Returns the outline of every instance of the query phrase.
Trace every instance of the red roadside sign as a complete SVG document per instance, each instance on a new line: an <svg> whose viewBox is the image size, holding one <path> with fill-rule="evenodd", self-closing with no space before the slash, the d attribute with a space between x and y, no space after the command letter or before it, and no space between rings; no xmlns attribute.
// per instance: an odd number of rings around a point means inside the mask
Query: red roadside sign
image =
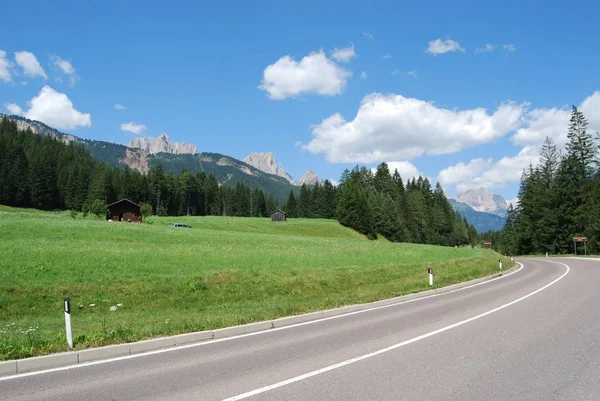
<svg viewBox="0 0 600 401"><path fill-rule="evenodd" d="M486 241L488 242L484 242L483 245L486 246L492 246L492 242L490 241Z"/></svg>
<svg viewBox="0 0 600 401"><path fill-rule="evenodd" d="M586 242L588 241L587 237L574 237L573 240L575 242Z"/></svg>

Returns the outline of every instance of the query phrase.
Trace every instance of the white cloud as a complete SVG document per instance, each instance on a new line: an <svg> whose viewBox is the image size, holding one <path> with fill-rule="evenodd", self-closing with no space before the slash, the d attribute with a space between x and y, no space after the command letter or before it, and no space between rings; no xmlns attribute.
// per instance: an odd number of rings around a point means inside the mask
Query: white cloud
<svg viewBox="0 0 600 401"><path fill-rule="evenodd" d="M367 79L368 75L367 76L367 71L363 71L360 76L361 79Z"/></svg>
<svg viewBox="0 0 600 401"><path fill-rule="evenodd" d="M462 162L441 171L438 176L438 181L444 186L455 185L458 192L463 192L469 189L480 188L503 188L510 182L516 182L520 180L523 170L527 168L530 164L536 165L539 160L539 149L533 146L529 146L522 149L516 156L510 157L504 157L496 162L491 159L473 159L466 165Z"/></svg>
<svg viewBox="0 0 600 401"><path fill-rule="evenodd" d="M389 53L384 54L382 57L382 59L390 59L392 58L392 54L388 52Z"/></svg>
<svg viewBox="0 0 600 401"><path fill-rule="evenodd" d="M396 75L400 74L401 71L399 69L396 69L392 70L390 74L392 75Z"/></svg>
<svg viewBox="0 0 600 401"><path fill-rule="evenodd" d="M579 109L584 115L588 121L589 125L589 131L593 134L600 132L600 91L596 91L582 102Z"/></svg>
<svg viewBox="0 0 600 401"><path fill-rule="evenodd" d="M309 93L332 96L340 94L344 89L348 79L353 74L328 58L322 50L318 52L313 52L306 56L299 62L288 56L281 57L277 62L266 67L263 74L263 79L259 88L268 92L270 98L276 100L296 97L302 94Z"/></svg>
<svg viewBox="0 0 600 401"><path fill-rule="evenodd" d="M454 52L458 51L465 52L465 50L461 47L459 43L453 40L449 39L443 41L439 38L429 42L428 49L425 51L433 55L443 54L449 52Z"/></svg>
<svg viewBox="0 0 600 401"><path fill-rule="evenodd" d="M23 109L22 111L21 107L14 103L6 103L5 106L9 113L15 115L22 115L23 113Z"/></svg>
<svg viewBox="0 0 600 401"><path fill-rule="evenodd" d="M112 107L116 110L122 111L127 109L127 107L123 105L119 104L116 104Z"/></svg>
<svg viewBox="0 0 600 401"><path fill-rule="evenodd" d="M529 145L538 145L543 143L546 137L550 137L555 143L561 147L567 142L567 138L566 134L570 115L570 110L563 108L554 108L550 109L534 109L528 112L524 117L525 126L517 130L515 134L511 137L511 141L516 144L524 146Z"/></svg>
<svg viewBox="0 0 600 401"><path fill-rule="evenodd" d="M1 50L0 51L0 79L4 81L5 82L11 82L12 80L10 68L11 68L11 64L6 58L7 53L5 51Z"/></svg>
<svg viewBox="0 0 600 401"><path fill-rule="evenodd" d="M120 129L137 135L141 133L147 128L145 125L141 124L137 124L133 122L127 122L129 123L125 123L121 124Z"/></svg>
<svg viewBox="0 0 600 401"><path fill-rule="evenodd" d="M57 56L54 56L50 58L53 60L53 65L61 70L65 74L69 76L70 85L72 86L75 85L76 81L80 79L76 73L74 68L70 62L61 58Z"/></svg>
<svg viewBox="0 0 600 401"><path fill-rule="evenodd" d="M21 81L21 85L25 86L26 85L29 83L25 81Z"/></svg>
<svg viewBox="0 0 600 401"><path fill-rule="evenodd" d="M556 143L559 148L563 148L568 141L567 134L570 118L571 108L564 107L550 109L540 108L531 110L524 116L524 126L516 131L516 133L511 137L511 141L516 144L524 146L531 145L541 146L547 136ZM600 91L596 91L585 99L580 105L579 109L589 121L588 130L592 135L596 132L600 132Z"/></svg>
<svg viewBox="0 0 600 401"><path fill-rule="evenodd" d="M441 171L438 176L438 181L444 186L455 185L458 192L463 192L469 189L482 188L501 188L506 187L508 183L519 181L524 170L531 164L535 166L539 160L539 148L532 146L524 147L516 156L502 158L496 162L491 159L474 159L466 165L462 162Z"/></svg>
<svg viewBox="0 0 600 401"><path fill-rule="evenodd" d="M368 32L362 32L363 37L364 37L369 40L373 40L375 39L373 34Z"/></svg>
<svg viewBox="0 0 600 401"><path fill-rule="evenodd" d="M483 108L463 110L451 110L438 107L433 103L392 94L388 95L374 93L364 98L354 119L348 122L338 113L327 118L320 123L312 127L312 140L302 148L314 153L324 153L327 161L339 163L374 163L389 160L408 160L424 154L434 155L454 153L467 148L490 142L518 128L526 105L509 102L503 103L491 114Z"/></svg>
<svg viewBox="0 0 600 401"><path fill-rule="evenodd" d="M346 63L348 62L353 58L357 56L353 43L350 47L338 49L339 48L335 48L332 53L332 58L337 61Z"/></svg>
<svg viewBox="0 0 600 401"><path fill-rule="evenodd" d="M568 141L567 134L571 111L569 107L544 109L544 108L533 109L525 113L521 119L521 126L511 138L512 143L524 146L516 156L502 158L496 162L491 159L474 159L466 164L462 162L441 171L438 176L438 180L445 186L455 185L459 192L469 189L482 187L489 188L501 188L512 182L518 182L523 171L531 164L535 166L539 161L539 150L546 137L550 137L557 145L559 150L563 150ZM600 91L596 91L580 104L579 109L588 119L588 131L593 134L600 130Z"/></svg>
<svg viewBox="0 0 600 401"><path fill-rule="evenodd" d="M408 161L393 161L387 163L389 170L392 175L396 169L399 173L402 179L405 183L413 178L418 178L419 176L426 177L422 172L418 170L418 168Z"/></svg>
<svg viewBox="0 0 600 401"><path fill-rule="evenodd" d="M30 52L25 51L15 52L15 60L19 66L23 68L25 75L32 77L40 76L46 79L48 78L45 72L38 61L34 54Z"/></svg>
<svg viewBox="0 0 600 401"><path fill-rule="evenodd" d="M59 129L73 129L79 127L92 126L90 113L82 113L75 109L72 102L65 94L57 92L52 88L48 86L44 86L40 91L38 95L32 98L29 103L30 109L24 112L21 110L23 116L29 119L41 121L50 126ZM12 105L13 109L17 110L18 105Z"/></svg>
<svg viewBox="0 0 600 401"><path fill-rule="evenodd" d="M481 48L477 48L475 49L475 53L481 53L486 52L490 53L494 51L495 46L491 44L486 44L485 47Z"/></svg>
<svg viewBox="0 0 600 401"><path fill-rule="evenodd" d="M407 74L408 75L412 77L417 78L418 76L417 72L415 71L417 70L410 70L412 71L408 71Z"/></svg>
<svg viewBox="0 0 600 401"><path fill-rule="evenodd" d="M503 47L504 51L508 53L515 52L519 49L518 48L516 45L512 44L504 44Z"/></svg>

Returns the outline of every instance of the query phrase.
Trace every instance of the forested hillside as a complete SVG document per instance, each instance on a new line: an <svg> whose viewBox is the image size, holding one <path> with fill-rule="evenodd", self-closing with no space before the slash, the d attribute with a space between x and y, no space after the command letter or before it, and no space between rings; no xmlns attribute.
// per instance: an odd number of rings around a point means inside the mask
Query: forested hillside
<svg viewBox="0 0 600 401"><path fill-rule="evenodd" d="M311 188L302 186L298 200L291 193L285 208L291 216L306 217L336 217L341 224L354 229L373 239L379 234L394 242L408 242L451 246L476 243L478 238L476 229L454 211L439 184L433 190L428 179L420 177L409 181L405 185L397 170L391 175L387 163L381 163L374 174L368 168L356 166L352 171L344 170L339 187L333 188L329 182Z"/></svg>
<svg viewBox="0 0 600 401"><path fill-rule="evenodd" d="M0 124L0 203L11 206L30 207L47 210L60 209L87 211L91 203L97 201L108 204L122 198L151 205L154 212L160 215L201 215L266 216L279 205L288 212L289 217L336 218L344 225L375 239L379 233L391 241L449 245L473 244L478 238L475 229L454 212L439 185L433 191L428 180L421 177L408 182L405 186L397 171L392 175L383 162L374 174L364 167L357 167L351 171L345 171L337 189L328 180L311 187L303 184L297 197L292 189L288 192L287 203L278 202L273 194L231 180L225 185L220 185L214 173L196 172L185 169L179 174L158 164L151 167L147 174L127 168L114 167L94 160L85 146L75 141L67 143L53 136L42 136L28 131L19 131L14 121L4 117ZM212 155L214 164L226 164L221 155Z"/></svg>
<svg viewBox="0 0 600 401"><path fill-rule="evenodd" d="M600 137L596 132L595 137L587 131L587 122L584 115L574 106L567 135L568 139L565 153L561 154L554 143L548 137L540 151L540 163L536 166L531 165L523 173L520 186L518 207L509 207L505 228L499 233L487 233L484 237L493 241L495 249L512 254L543 254L547 252L554 254L573 253L573 236L586 236L588 240L587 246L588 252L600 253L600 178L598 152Z"/></svg>
<svg viewBox="0 0 600 401"><path fill-rule="evenodd" d="M147 172L150 168L162 165L165 171L171 170L177 175L181 174L184 170L188 170L194 174L202 172L207 176L212 174L220 184L234 186L241 183L253 189L258 189L273 196L280 203L284 202L291 190L299 193L299 187L293 186L287 180L272 174L268 174L244 162L231 157L216 153L178 154L161 153L151 154L138 149L115 143L85 139L62 133L38 121L31 120L18 116L8 116L0 113L1 118L5 117L17 124L17 128L23 130L30 128L39 135L53 137L65 143L75 143L86 148L94 160L104 163L111 167L123 168L128 166L133 170Z"/></svg>

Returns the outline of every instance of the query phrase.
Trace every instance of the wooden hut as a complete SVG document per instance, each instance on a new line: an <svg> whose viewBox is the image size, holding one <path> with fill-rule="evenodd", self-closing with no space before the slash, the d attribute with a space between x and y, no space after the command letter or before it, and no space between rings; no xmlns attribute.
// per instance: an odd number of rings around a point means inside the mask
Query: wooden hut
<svg viewBox="0 0 600 401"><path fill-rule="evenodd" d="M141 206L127 199L122 199L107 206L108 209L107 220L117 221L132 222L142 222Z"/></svg>
<svg viewBox="0 0 600 401"><path fill-rule="evenodd" d="M271 213L271 220L274 222L285 221L287 220L286 215L286 213L280 209L277 209Z"/></svg>

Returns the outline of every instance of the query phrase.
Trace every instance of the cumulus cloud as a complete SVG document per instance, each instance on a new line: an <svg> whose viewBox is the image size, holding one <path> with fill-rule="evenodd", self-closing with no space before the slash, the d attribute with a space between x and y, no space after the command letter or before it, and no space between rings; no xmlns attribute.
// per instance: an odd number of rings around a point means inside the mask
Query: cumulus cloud
<svg viewBox="0 0 600 401"><path fill-rule="evenodd" d="M417 78L418 76L417 71L415 70L410 70L412 71L408 71L407 74L408 75L414 78Z"/></svg>
<svg viewBox="0 0 600 401"><path fill-rule="evenodd" d="M123 105L119 104L116 104L112 107L116 110L122 111L127 109L127 107Z"/></svg>
<svg viewBox="0 0 600 401"><path fill-rule="evenodd" d="M504 43L503 48L506 54L515 52L519 49L518 48L516 45L512 44L505 44Z"/></svg>
<svg viewBox="0 0 600 401"><path fill-rule="evenodd" d="M363 71L360 76L361 79L366 79L368 77L367 72L368 71Z"/></svg>
<svg viewBox="0 0 600 401"><path fill-rule="evenodd" d="M133 122L127 122L129 123L125 123L121 124L120 129L134 134L137 135L141 133L147 128L145 125L141 124L137 124Z"/></svg>
<svg viewBox="0 0 600 401"><path fill-rule="evenodd" d="M533 145L540 146L544 141L546 137L551 138L561 149L568 141L567 134L571 111L571 108L567 106L559 108L540 108L529 111L524 117L524 126L516 131L516 133L511 137L511 141L516 144L524 146ZM588 132L593 133L600 131L600 91L596 91L585 99L579 106L579 110L584 114L588 121Z"/></svg>
<svg viewBox="0 0 600 401"><path fill-rule="evenodd" d="M350 47L338 49L339 48L335 48L332 53L331 57L335 60L339 62L343 62L346 63L348 62L353 58L357 56L353 43Z"/></svg>
<svg viewBox="0 0 600 401"><path fill-rule="evenodd" d="M529 164L536 165L539 161L539 150L546 137L550 137L560 150L564 150L565 146L568 141L567 134L570 118L571 108L567 107L559 108L539 108L530 110L523 114L520 126L510 139L514 144L524 146L516 156L502 158L495 162L491 159L474 159L466 164L462 162L441 171L438 176L438 180L445 186L455 185L458 191L481 187L490 188L499 188L504 187L511 182L518 182L524 169L528 168ZM588 118L588 130L591 134L600 131L600 91L596 91L585 99L579 106L579 110Z"/></svg>
<svg viewBox="0 0 600 401"><path fill-rule="evenodd" d="M69 77L69 81L71 86L75 85L76 81L79 79L74 68L70 62L61 58L57 56L53 56L51 59L53 60L53 65L61 70L65 74Z"/></svg>
<svg viewBox="0 0 600 401"><path fill-rule="evenodd" d="M25 51L15 52L15 60L18 65L22 67L25 75L32 77L40 76L46 79L48 78L44 70L33 53Z"/></svg>
<svg viewBox="0 0 600 401"><path fill-rule="evenodd" d="M392 54L388 52L389 53L384 54L382 57L382 59L390 59L392 58Z"/></svg>
<svg viewBox="0 0 600 401"><path fill-rule="evenodd" d="M338 113L327 118L320 123L312 127L312 140L301 147L315 154L323 153L328 161L339 163L374 163L389 160L408 160L424 154L435 155L454 153L466 148L490 142L518 128L526 105L510 102L502 103L492 114L482 108L463 110L452 110L439 107L432 103L413 98L407 98L400 95L386 95L375 93L364 98L354 119L348 122Z"/></svg>
<svg viewBox="0 0 600 401"><path fill-rule="evenodd" d="M477 48L475 49L475 53L481 53L486 52L490 53L494 51L495 46L491 44L486 44L485 47L481 48Z"/></svg>
<svg viewBox="0 0 600 401"><path fill-rule="evenodd" d="M520 181L523 170L531 164L536 165L539 160L539 149L535 146L526 146L517 155L510 157L504 157L495 162L491 159L474 159L465 165L462 161L454 166L450 166L439 173L438 180L442 186L446 187L453 186L460 192L476 188L503 188L510 182Z"/></svg>
<svg viewBox="0 0 600 401"><path fill-rule="evenodd" d="M369 40L373 40L375 39L373 34L368 32L362 32L363 37L364 37Z"/></svg>
<svg viewBox="0 0 600 401"><path fill-rule="evenodd" d="M405 182L413 178L417 178L420 176L426 177L422 172L418 170L418 168L408 161L392 161L387 163L389 170L392 174L397 169L403 181Z"/></svg>
<svg viewBox="0 0 600 401"><path fill-rule="evenodd" d="M465 52L465 50L461 47L459 43L451 39L448 39L444 41L438 38L438 39L429 42L427 52L433 55L437 55L446 53L450 52L454 52L458 51Z"/></svg>
<svg viewBox="0 0 600 401"><path fill-rule="evenodd" d="M12 80L10 68L11 68L11 63L7 60L6 55L8 54L4 51L0 49L0 79L4 81L5 82L11 82Z"/></svg>
<svg viewBox="0 0 600 401"><path fill-rule="evenodd" d="M318 52L313 52L303 58L299 62L288 56L281 57L277 62L266 67L263 74L263 79L259 88L268 92L270 98L276 100L296 97L302 94L315 94L331 96L338 95L343 91L349 78L353 73L343 68L327 57L322 50Z"/></svg>
<svg viewBox="0 0 600 401"><path fill-rule="evenodd" d="M29 119L41 121L50 126L59 129L73 129L79 127L92 126L90 113L82 113L75 109L73 104L66 94L60 93L49 86L44 86L37 95L29 101L30 110L24 111L16 104L9 104L13 111L20 111L20 114Z"/></svg>
<svg viewBox="0 0 600 401"><path fill-rule="evenodd" d="M22 111L21 107L14 103L6 103L5 105L6 111L7 109L9 113L15 115L22 115L23 113L23 109Z"/></svg>

